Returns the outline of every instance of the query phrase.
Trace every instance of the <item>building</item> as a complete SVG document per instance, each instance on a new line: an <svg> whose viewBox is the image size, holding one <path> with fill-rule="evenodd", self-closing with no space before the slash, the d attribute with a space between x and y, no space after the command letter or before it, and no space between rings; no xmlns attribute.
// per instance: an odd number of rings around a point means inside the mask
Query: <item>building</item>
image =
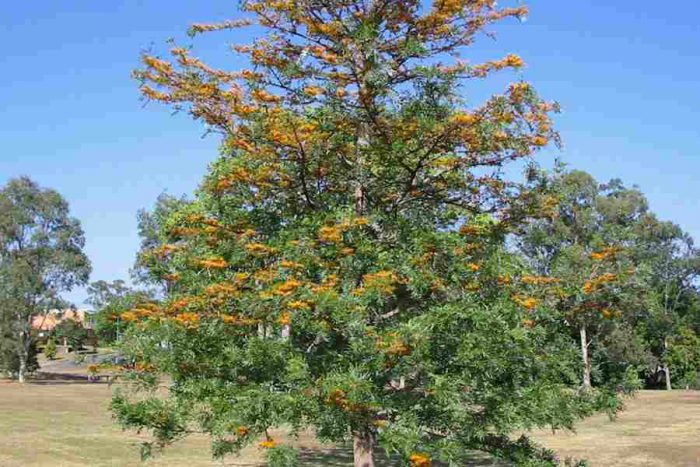
<svg viewBox="0 0 700 467"><path fill-rule="evenodd" d="M67 309L65 310L51 310L45 315L35 316L32 322L32 328L37 331L39 337L45 337L49 335L57 325L66 320L73 320L82 324L88 330L93 328L92 315L86 310L81 310Z"/></svg>

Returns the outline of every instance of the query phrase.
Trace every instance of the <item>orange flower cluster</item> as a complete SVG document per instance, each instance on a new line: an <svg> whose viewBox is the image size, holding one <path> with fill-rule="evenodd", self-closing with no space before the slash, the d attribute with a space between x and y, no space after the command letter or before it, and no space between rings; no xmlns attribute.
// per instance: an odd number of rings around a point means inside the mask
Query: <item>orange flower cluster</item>
<svg viewBox="0 0 700 467"><path fill-rule="evenodd" d="M502 286L507 285L512 283L512 279L510 276L504 275L499 275L497 278L497 284Z"/></svg>
<svg viewBox="0 0 700 467"><path fill-rule="evenodd" d="M265 256L274 253L276 250L273 248L261 243L250 243L245 245L245 249L251 254L257 256Z"/></svg>
<svg viewBox="0 0 700 467"><path fill-rule="evenodd" d="M536 276L526 275L522 276L521 280L524 284L535 285L547 285L557 283L561 281L557 278L542 276Z"/></svg>
<svg viewBox="0 0 700 467"><path fill-rule="evenodd" d="M252 91L251 95L253 99L259 102L264 103L278 103L281 101L281 97L270 93L266 91L261 89L256 90Z"/></svg>
<svg viewBox="0 0 700 467"><path fill-rule="evenodd" d="M180 246L172 244L165 244L161 246L152 250L153 254L157 257L162 259L167 257L174 252L178 251L182 248Z"/></svg>
<svg viewBox="0 0 700 467"><path fill-rule="evenodd" d="M249 433L249 428L245 426L240 426L238 427L237 427L236 431L238 435L243 437L248 435Z"/></svg>
<svg viewBox="0 0 700 467"><path fill-rule="evenodd" d="M325 226L318 230L318 237L321 241L329 243L338 243L342 242L342 228L335 226Z"/></svg>
<svg viewBox="0 0 700 467"><path fill-rule="evenodd" d="M167 281L172 282L176 282L180 280L182 278L181 277L180 273L174 272L175 273L166 274L162 277Z"/></svg>
<svg viewBox="0 0 700 467"><path fill-rule="evenodd" d="M413 453L409 458L411 463L411 467L431 467L432 463L430 458L427 454L419 453Z"/></svg>
<svg viewBox="0 0 700 467"><path fill-rule="evenodd" d="M259 320L248 318L241 318L236 316L230 315L222 315L221 320L226 324L234 325L239 326L248 326L258 324Z"/></svg>
<svg viewBox="0 0 700 467"><path fill-rule="evenodd" d="M259 445L261 448L270 449L274 448L279 444L273 439L267 439L267 440L260 442Z"/></svg>
<svg viewBox="0 0 700 467"><path fill-rule="evenodd" d="M274 294L282 296L288 296L292 294L297 291L297 289L303 285L303 283L297 280L293 279L289 279L284 282L276 285L274 288Z"/></svg>
<svg viewBox="0 0 700 467"><path fill-rule="evenodd" d="M457 113L450 118L450 122L457 125L471 125L478 121L478 117L476 115L467 113Z"/></svg>
<svg viewBox="0 0 700 467"><path fill-rule="evenodd" d="M524 64L523 59L514 54L510 54L503 58L503 59L491 61L472 67L471 74L476 77L486 77L489 73L507 68L521 68Z"/></svg>
<svg viewBox="0 0 700 467"><path fill-rule="evenodd" d="M175 322L187 328L192 329L197 328L200 322L200 318L197 314L185 312L186 313L180 313L174 317Z"/></svg>
<svg viewBox="0 0 700 467"><path fill-rule="evenodd" d="M336 274L331 274L322 280L320 284L314 285L311 289L313 293L320 293L327 292L333 290L337 286L338 282L338 278Z"/></svg>
<svg viewBox="0 0 700 467"><path fill-rule="evenodd" d="M240 291L237 287L230 283L223 282L210 285L204 290L205 294L210 296L227 297L235 297L240 295Z"/></svg>
<svg viewBox="0 0 700 467"><path fill-rule="evenodd" d="M335 405L340 407L344 409L349 405L348 400L346 397L346 392L338 388L332 390L326 399L327 403L331 405Z"/></svg>
<svg viewBox="0 0 700 467"><path fill-rule="evenodd" d="M303 264L296 262L287 260L283 260L279 263L281 267L288 269L299 269L303 268Z"/></svg>
<svg viewBox="0 0 700 467"><path fill-rule="evenodd" d="M395 289L395 284L399 281L397 276L393 271L385 270L374 273L365 274L362 280L363 286L357 289L356 293L361 294L368 290L374 290L387 295L393 293Z"/></svg>
<svg viewBox="0 0 700 467"><path fill-rule="evenodd" d="M540 301L533 297L527 297L519 295L513 296L513 301L519 305L529 310L533 310L539 305Z"/></svg>
<svg viewBox="0 0 700 467"><path fill-rule="evenodd" d="M304 89L304 93L309 96L314 97L318 96L324 93L324 92L323 88L316 86L309 86L305 88Z"/></svg>
<svg viewBox="0 0 700 467"><path fill-rule="evenodd" d="M389 337L389 343L379 338L377 342L377 349L385 351L388 354L394 356L405 356L411 354L412 350L408 344L399 336L395 333L390 333L388 337Z"/></svg>
<svg viewBox="0 0 700 467"><path fill-rule="evenodd" d="M623 249L618 246L609 246L599 251L591 253L589 257L595 261L602 261L608 259L613 258Z"/></svg>
<svg viewBox="0 0 700 467"><path fill-rule="evenodd" d="M473 263L468 263L467 266L467 268L473 272L477 272L478 271L482 268L481 267L479 264Z"/></svg>
<svg viewBox="0 0 700 467"><path fill-rule="evenodd" d="M618 279L618 275L611 273L604 273L585 282L583 289L584 293L588 294L592 293L596 291L601 287L606 284L612 283Z"/></svg>
<svg viewBox="0 0 700 467"><path fill-rule="evenodd" d="M295 300L295 301L288 302L287 307L292 310L307 310L311 308L311 307L310 303L305 301Z"/></svg>
<svg viewBox="0 0 700 467"><path fill-rule="evenodd" d="M228 267L228 263L224 259L220 257L212 257L212 258L201 260L198 263L200 266L206 269L224 269Z"/></svg>
<svg viewBox="0 0 700 467"><path fill-rule="evenodd" d="M147 303L143 304L140 304L136 307L130 310L124 312L120 315L120 319L124 321L131 322L135 321L162 313L162 310L158 304L154 303Z"/></svg>
<svg viewBox="0 0 700 467"><path fill-rule="evenodd" d="M192 227L175 227L170 232L173 236L188 237L195 236L201 234L201 229Z"/></svg>
<svg viewBox="0 0 700 467"><path fill-rule="evenodd" d="M285 326L290 325L291 323L292 317L291 313L284 311L280 316L277 321L280 325Z"/></svg>

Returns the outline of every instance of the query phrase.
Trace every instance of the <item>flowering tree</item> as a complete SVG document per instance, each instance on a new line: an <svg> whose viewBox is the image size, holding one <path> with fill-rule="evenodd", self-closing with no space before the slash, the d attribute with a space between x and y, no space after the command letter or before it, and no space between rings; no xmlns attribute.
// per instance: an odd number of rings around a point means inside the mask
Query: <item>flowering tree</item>
<svg viewBox="0 0 700 467"><path fill-rule="evenodd" d="M251 67L233 72L212 68L181 47L172 48L170 61L146 54L137 73L144 96L186 110L222 136L222 156L213 164L194 201L174 210L161 225L159 244L151 253L159 265L153 273L170 282L167 300L121 315L136 322L124 348L139 362L131 376L154 388L161 372L169 375L169 390L134 399L124 392L114 397L113 408L124 425L152 429L160 446L196 430L213 435L215 455L224 455L263 437L260 446L271 450L271 460L288 459L269 431L273 427L314 428L319 438L335 441L353 439L355 466L372 466L377 442L415 466L429 466L433 457L460 466L473 448L520 461L536 457L551 464L553 457L523 440L510 442L511 431L541 425L568 426L588 409L583 395L572 391L572 348L545 328L523 326L524 313L502 281L518 268L503 247L503 238L526 216L538 211L530 196L500 176L503 165L532 155L554 138L549 115L556 107L540 99L529 84L519 81L479 106L468 107L460 95L461 86L507 68L524 65L517 55L477 64L452 58L491 23L525 15L525 7L499 8L490 0L437 1L427 6L416 0L302 0L242 3L251 19L193 25L192 35L232 29L255 22L268 33L251 44L234 48L246 57Z"/></svg>

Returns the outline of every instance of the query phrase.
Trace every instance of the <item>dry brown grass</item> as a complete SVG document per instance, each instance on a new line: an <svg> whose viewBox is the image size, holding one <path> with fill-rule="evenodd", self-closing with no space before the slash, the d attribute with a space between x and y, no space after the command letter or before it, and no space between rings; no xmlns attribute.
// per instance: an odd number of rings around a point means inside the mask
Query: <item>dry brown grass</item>
<svg viewBox="0 0 700 467"><path fill-rule="evenodd" d="M592 466L609 467L633 467L655 466L664 467L700 467L700 391L642 391L626 402L626 410L621 413L615 421L610 421L604 414L593 417L578 424L576 433L564 432L551 433L545 432L535 433L534 438L541 443L556 451L564 458L568 456L588 459Z"/></svg>
<svg viewBox="0 0 700 467"><path fill-rule="evenodd" d="M137 435L121 431L112 421L107 408L111 392L107 385L58 380L21 384L0 381L0 467L56 466L61 467L93 466L100 467L140 466ZM628 409L613 423L602 415L581 423L577 433L536 433L536 439L562 455L589 459L594 466L700 466L700 392L675 391L671 393L659 392L643 392L628 402ZM150 466L194 467L223 465L232 466L261 466L261 452L256 448L248 449L241 458L227 460L225 464L210 460L208 440L202 438L191 438L167 450L163 456L148 462ZM305 466L340 466L353 465L348 449L322 446L310 436L304 436L296 442L303 448ZM388 462L382 461L378 465L387 466Z"/></svg>

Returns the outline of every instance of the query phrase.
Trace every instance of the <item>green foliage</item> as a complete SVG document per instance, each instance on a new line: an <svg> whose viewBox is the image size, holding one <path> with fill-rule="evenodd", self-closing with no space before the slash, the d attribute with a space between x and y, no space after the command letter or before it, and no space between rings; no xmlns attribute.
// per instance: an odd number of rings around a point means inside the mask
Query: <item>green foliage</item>
<svg viewBox="0 0 700 467"><path fill-rule="evenodd" d="M53 337L49 337L44 348L44 354L46 358L50 360L54 360L56 358L57 352L57 347L55 339Z"/></svg>
<svg viewBox="0 0 700 467"><path fill-rule="evenodd" d="M19 349L22 345L14 335L10 334L2 334L0 337L0 372L13 378L18 378L20 370L20 352L24 349ZM30 373L36 371L39 367L37 359L37 351L35 342L31 342L26 353L25 372Z"/></svg>
<svg viewBox="0 0 700 467"><path fill-rule="evenodd" d="M65 340L73 351L77 351L82 350L85 343L88 337L87 331L79 321L72 319L64 319L53 329L53 335L58 339Z"/></svg>
<svg viewBox="0 0 700 467"><path fill-rule="evenodd" d="M121 318L123 314L143 304L154 301L154 292L149 290L135 290L128 287L122 280L116 280L110 283L101 280L90 284L88 288L88 302L95 308L94 321L94 330L102 343L114 343L120 339L129 323Z"/></svg>
<svg viewBox="0 0 700 467"><path fill-rule="evenodd" d="M271 467L296 467L300 466L299 454L298 450L292 448L292 447L283 445L281 446L276 446L266 450L266 458L267 464Z"/></svg>
<svg viewBox="0 0 700 467"><path fill-rule="evenodd" d="M676 334L672 336L669 340L668 348L665 356L665 360L670 367L674 386L685 388L690 387L695 388L699 388L699 380L698 375L700 368L700 339L693 330L686 327L681 327Z"/></svg>

